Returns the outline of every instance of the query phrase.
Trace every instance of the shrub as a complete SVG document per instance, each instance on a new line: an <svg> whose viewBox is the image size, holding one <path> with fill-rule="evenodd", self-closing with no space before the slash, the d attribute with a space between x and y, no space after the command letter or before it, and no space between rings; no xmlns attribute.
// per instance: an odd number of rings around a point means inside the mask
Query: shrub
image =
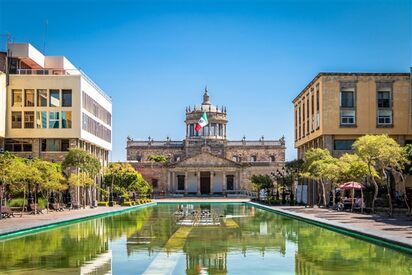
<svg viewBox="0 0 412 275"><path fill-rule="evenodd" d="M122 205L123 206L132 206L133 204L133 202L131 201L124 201Z"/></svg>
<svg viewBox="0 0 412 275"><path fill-rule="evenodd" d="M11 199L8 204L9 207L21 207L23 204L24 199L22 198L17 198L15 199ZM27 206L27 201L26 204Z"/></svg>
<svg viewBox="0 0 412 275"><path fill-rule="evenodd" d="M46 207L46 199L44 198L38 198L38 207L41 208L45 209Z"/></svg>
<svg viewBox="0 0 412 275"><path fill-rule="evenodd" d="M109 202L105 201L99 201L97 205L100 206L108 206L109 204Z"/></svg>

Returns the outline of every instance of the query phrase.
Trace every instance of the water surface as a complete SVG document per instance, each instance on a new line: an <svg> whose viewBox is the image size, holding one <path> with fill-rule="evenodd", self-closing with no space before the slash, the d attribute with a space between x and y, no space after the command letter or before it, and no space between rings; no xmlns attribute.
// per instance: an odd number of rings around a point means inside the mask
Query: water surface
<svg viewBox="0 0 412 275"><path fill-rule="evenodd" d="M111 270L112 274L162 274L166 271L170 274L370 274L412 274L412 256L408 255L302 222L288 218L243 204L198 204L190 205L163 204L131 212L90 220L22 237L0 241L0 274L108 274ZM190 212L204 209L203 220L207 221L207 213L213 213L214 220L208 225L182 225L181 215L175 215L180 208ZM202 215L195 214L200 220Z"/></svg>

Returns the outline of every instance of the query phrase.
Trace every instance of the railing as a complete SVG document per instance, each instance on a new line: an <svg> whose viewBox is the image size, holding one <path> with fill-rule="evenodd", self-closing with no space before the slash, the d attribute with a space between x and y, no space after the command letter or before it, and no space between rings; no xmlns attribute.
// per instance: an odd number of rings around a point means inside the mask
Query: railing
<svg viewBox="0 0 412 275"><path fill-rule="evenodd" d="M150 140L152 141L128 141L127 145L128 147L137 146L166 146L175 147L179 147L183 146L183 141L154 141Z"/></svg>
<svg viewBox="0 0 412 275"><path fill-rule="evenodd" d="M253 141L249 140L246 140L244 141L228 141L227 144L229 146L243 146L241 145L250 146L260 146L265 145L278 146L282 145L280 141L274 140Z"/></svg>
<svg viewBox="0 0 412 275"><path fill-rule="evenodd" d="M45 69L17 69L14 71L10 72L10 74L27 75L42 75L59 76L80 75L94 88L107 100L111 102L112 101L111 97L106 94L86 73L79 69L58 69L49 68Z"/></svg>
<svg viewBox="0 0 412 275"><path fill-rule="evenodd" d="M251 198L256 198L258 197L258 193L255 191L253 191L241 189L242 190L230 190L226 191L228 197L229 196L245 196Z"/></svg>

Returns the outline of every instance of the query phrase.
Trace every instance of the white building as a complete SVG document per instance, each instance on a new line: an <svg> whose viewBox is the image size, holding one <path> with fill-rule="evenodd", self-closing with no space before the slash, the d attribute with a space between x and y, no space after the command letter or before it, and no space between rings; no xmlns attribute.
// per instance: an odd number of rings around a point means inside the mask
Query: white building
<svg viewBox="0 0 412 275"><path fill-rule="evenodd" d="M63 56L45 56L30 44L26 43L13 43L8 45L9 78L8 85L0 73L0 137L4 133L5 138L3 144L5 150L26 157L30 155L51 161L62 161L69 148L82 148L96 156L101 160L103 165L107 165L109 152L112 148L112 103L110 98L88 77ZM2 90L6 86L4 95L7 98L4 111L6 115L4 128L3 133L1 126L3 97Z"/></svg>

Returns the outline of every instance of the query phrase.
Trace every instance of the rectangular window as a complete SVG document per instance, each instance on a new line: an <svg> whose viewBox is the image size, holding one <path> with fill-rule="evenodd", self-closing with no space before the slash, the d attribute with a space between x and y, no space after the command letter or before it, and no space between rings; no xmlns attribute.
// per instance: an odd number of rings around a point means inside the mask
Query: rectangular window
<svg viewBox="0 0 412 275"><path fill-rule="evenodd" d="M31 142L21 141L23 140L6 139L5 142L5 150L11 152L31 152L32 150L32 146Z"/></svg>
<svg viewBox="0 0 412 275"><path fill-rule="evenodd" d="M22 107L22 90L12 90L12 106L15 107Z"/></svg>
<svg viewBox="0 0 412 275"><path fill-rule="evenodd" d="M334 140L334 150L352 150L352 146L355 140Z"/></svg>
<svg viewBox="0 0 412 275"><path fill-rule="evenodd" d="M183 175L178 175L177 178L177 190L182 191L184 190L185 186L185 176Z"/></svg>
<svg viewBox="0 0 412 275"><path fill-rule="evenodd" d="M355 106L354 103L354 91L341 91L341 107L346 108L353 108Z"/></svg>
<svg viewBox="0 0 412 275"><path fill-rule="evenodd" d="M50 90L49 105L51 107L60 107L60 94L59 90Z"/></svg>
<svg viewBox="0 0 412 275"><path fill-rule="evenodd" d="M65 107L71 107L72 105L72 90L62 90L62 106Z"/></svg>
<svg viewBox="0 0 412 275"><path fill-rule="evenodd" d="M72 128L72 112L70 111L63 111L62 114L62 128Z"/></svg>
<svg viewBox="0 0 412 275"><path fill-rule="evenodd" d="M102 124L96 121L83 112L82 115L82 129L106 141L111 142L111 130L106 127Z"/></svg>
<svg viewBox="0 0 412 275"><path fill-rule="evenodd" d="M256 162L257 161L257 157L255 156L251 156L250 161L252 162Z"/></svg>
<svg viewBox="0 0 412 275"><path fill-rule="evenodd" d="M37 106L40 107L47 107L47 90L45 89L38 89L37 92Z"/></svg>
<svg viewBox="0 0 412 275"><path fill-rule="evenodd" d="M228 191L234 190L234 176L232 175L227 175L226 178L226 190L230 190Z"/></svg>
<svg viewBox="0 0 412 275"><path fill-rule="evenodd" d="M28 111L24 112L24 128L34 128L34 112L32 111Z"/></svg>
<svg viewBox="0 0 412 275"><path fill-rule="evenodd" d="M392 125L392 110L378 110L378 125Z"/></svg>
<svg viewBox="0 0 412 275"><path fill-rule="evenodd" d="M34 91L33 89L26 89L25 92L25 106L28 107L34 107L35 105L34 98L35 100Z"/></svg>
<svg viewBox="0 0 412 275"><path fill-rule="evenodd" d="M320 96L319 91L316 91L316 110L319 111L320 100Z"/></svg>
<svg viewBox="0 0 412 275"><path fill-rule="evenodd" d="M158 188L158 179L154 179L154 177L151 181L153 189L154 188Z"/></svg>
<svg viewBox="0 0 412 275"><path fill-rule="evenodd" d="M69 140L67 139L42 139L41 148L42 151L48 151L55 152L64 151L68 151L69 149Z"/></svg>
<svg viewBox="0 0 412 275"><path fill-rule="evenodd" d="M190 124L189 126L190 130L190 134L188 135L193 136L194 136L194 124Z"/></svg>
<svg viewBox="0 0 412 275"><path fill-rule="evenodd" d="M223 124L218 124L219 126L219 136L223 136Z"/></svg>
<svg viewBox="0 0 412 275"><path fill-rule="evenodd" d="M216 134L216 123L212 123L210 129L210 134L211 136L215 136Z"/></svg>
<svg viewBox="0 0 412 275"><path fill-rule="evenodd" d="M12 128L22 128L22 112L12 112Z"/></svg>
<svg viewBox="0 0 412 275"><path fill-rule="evenodd" d="M312 93L311 100L311 113L313 116L314 112L314 107L315 109L314 105L315 106L314 96Z"/></svg>
<svg viewBox="0 0 412 275"><path fill-rule="evenodd" d="M390 96L390 92L388 91L378 91L377 100L378 98L378 107L381 108L389 108L391 107Z"/></svg>
<svg viewBox="0 0 412 275"><path fill-rule="evenodd" d="M36 117L36 128L47 128L47 112L43 111L39 112L37 112Z"/></svg>
<svg viewBox="0 0 412 275"><path fill-rule="evenodd" d="M49 112L49 128L59 128L59 120L60 120L59 116L59 112Z"/></svg>
<svg viewBox="0 0 412 275"><path fill-rule="evenodd" d="M354 125L356 122L355 115L355 111L353 110L343 110L340 112L341 116L341 122L340 120L341 125Z"/></svg>

